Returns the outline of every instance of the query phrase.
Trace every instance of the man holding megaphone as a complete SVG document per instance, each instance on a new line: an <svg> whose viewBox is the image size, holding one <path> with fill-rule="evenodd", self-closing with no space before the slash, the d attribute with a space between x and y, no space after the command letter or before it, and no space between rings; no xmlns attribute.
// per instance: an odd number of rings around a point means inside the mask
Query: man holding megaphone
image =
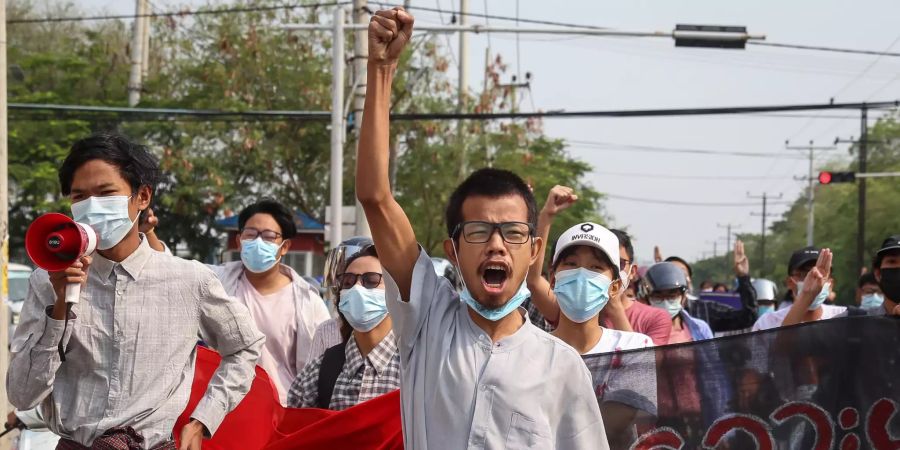
<svg viewBox="0 0 900 450"><path fill-rule="evenodd" d="M222 362L199 405L191 412L191 421L181 432L178 450L200 450L202 437L211 435L249 390L264 338L254 325L246 307L227 295L214 273L199 262L185 260L151 249L148 237L138 231L139 216L149 207L159 172L157 161L144 146L137 145L121 135L101 133L76 142L58 172L62 193L72 200L73 220L61 215L39 218L29 230L25 240L28 253L40 268L31 275L29 290L11 346L12 357L7 377L9 400L20 410L38 407L50 430L62 437L58 450L99 448L175 450L172 428L188 401L193 375L197 337L201 337L222 355Z"/></svg>

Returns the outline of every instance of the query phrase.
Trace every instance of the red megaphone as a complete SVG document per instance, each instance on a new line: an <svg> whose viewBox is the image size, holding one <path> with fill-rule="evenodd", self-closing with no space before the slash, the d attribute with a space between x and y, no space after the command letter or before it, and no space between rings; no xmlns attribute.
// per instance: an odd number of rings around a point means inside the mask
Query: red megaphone
<svg viewBox="0 0 900 450"><path fill-rule="evenodd" d="M57 213L48 213L37 218L29 227L26 233L25 240L26 251L29 257L37 266L50 272L65 270L81 258L94 252L96 248L98 238L95 232L90 226L77 222L65 215ZM69 284L66 290L66 303L77 303L80 295L80 284Z"/></svg>

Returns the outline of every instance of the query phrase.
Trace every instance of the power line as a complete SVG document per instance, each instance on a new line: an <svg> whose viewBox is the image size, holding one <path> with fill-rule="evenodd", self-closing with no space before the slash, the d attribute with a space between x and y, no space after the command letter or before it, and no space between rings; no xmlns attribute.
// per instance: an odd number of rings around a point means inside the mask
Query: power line
<svg viewBox="0 0 900 450"><path fill-rule="evenodd" d="M752 114L768 112L781 112L814 110L895 108L900 105L900 100L892 101L861 103L793 104L778 105L651 109L625 110L565 111L564 110L529 112L473 113L396 113L391 115L391 121L446 120L484 120L542 118L620 118ZM291 118L326 121L330 119L330 111L261 110L239 111L209 110L162 108L133 108L109 106L66 105L54 104L9 103L9 110L44 112L72 113L114 114L126 117L131 116L189 116L222 117L275 118Z"/></svg>
<svg viewBox="0 0 900 450"><path fill-rule="evenodd" d="M757 202L698 202L677 200L659 199L653 199L638 197L626 196L604 193L603 195L607 198L617 200L630 201L642 203L661 204L681 206L712 207L749 207L756 206ZM791 204L794 202L769 202L769 204Z"/></svg>
<svg viewBox="0 0 900 450"><path fill-rule="evenodd" d="M534 19L528 19L492 14L473 12L466 12L464 13L456 11L455 14L486 19L493 19L507 21L533 24L557 26L571 28L605 30L610 28L591 25L583 25L554 21ZM442 10L436 8L420 6L412 6L409 10L413 12L417 10L421 11L436 12L440 13ZM369 2L383 7L392 7L397 5L381 2Z"/></svg>
<svg viewBox="0 0 900 450"><path fill-rule="evenodd" d="M616 176L640 178L661 179L690 180L761 180L782 179L785 177L767 176L718 175L687 175L665 174L638 173L636 172L622 172L592 171L593 174L608 176Z"/></svg>
<svg viewBox="0 0 900 450"><path fill-rule="evenodd" d="M734 151L722 150L705 149L670 147L602 142L578 140L569 140L568 143L575 144L575 146L583 146L611 150L615 150L643 152L680 153L712 155L721 155L770 158L784 156L784 153Z"/></svg>
<svg viewBox="0 0 900 450"><path fill-rule="evenodd" d="M315 8L347 5L351 2L335 2L311 4L303 4L249 7L240 7L203 10L205 9L162 12L156 12L138 15L134 14L90 16L50 17L27 19L16 19L7 21L7 25L23 24L69 22L76 22L110 20L126 20L147 17L151 18L180 16L225 14L236 13L259 12L305 8Z"/></svg>
<svg viewBox="0 0 900 450"><path fill-rule="evenodd" d="M859 54L896 57L900 57L900 53L884 51L878 51L858 49L836 48L837 47L817 46L796 44L760 41L748 41L749 44L761 46L807 50L842 53Z"/></svg>

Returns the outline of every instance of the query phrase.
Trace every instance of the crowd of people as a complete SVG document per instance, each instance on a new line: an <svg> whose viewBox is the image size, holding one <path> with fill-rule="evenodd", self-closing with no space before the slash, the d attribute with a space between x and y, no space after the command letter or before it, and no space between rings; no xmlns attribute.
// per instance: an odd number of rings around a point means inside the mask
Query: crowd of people
<svg viewBox="0 0 900 450"><path fill-rule="evenodd" d="M356 186L373 238L353 238L331 249L325 275L325 298L282 261L297 231L290 208L266 198L239 212L237 244L242 259L214 267L174 257L155 232L165 228L149 209L160 169L148 149L118 134L97 134L75 143L59 170L62 193L71 199L74 219L98 230L99 250L60 272L35 271L14 340L7 384L10 402L22 411L34 410L47 427L62 438L57 449L176 449L172 427L188 401L197 342L216 350L224 359L179 437L179 449L197 450L249 390L257 364L271 376L280 402L289 407L343 410L400 388L403 439L407 448L608 448L627 435L636 418L671 409L670 382L655 385L653 354L631 350L713 339L715 334L769 329L842 316L900 314L900 236L889 237L877 251L871 271L859 279L857 307L833 306L832 251L810 247L798 249L790 258L782 296L775 281L750 278L749 261L740 240L733 249L738 308L702 296L707 292L730 292L726 285L703 282L695 295L690 264L682 257L657 255L658 262L640 271L629 234L591 222L573 223L550 245L550 229L559 213L578 201L577 191L565 186L553 187L540 211L531 188L516 174L498 169L477 169L454 190L447 205L444 252L456 270L447 278L419 244L409 219L393 197L389 178L389 119L394 71L413 30L413 17L400 8L376 12L369 27L369 59L366 100L360 137ZM698 415L708 389L700 389L689 345L668 356L683 362L674 377L685 416ZM642 389L622 389L635 380L618 378L613 368L587 370L592 354L623 353L617 364L645 365ZM84 284L79 304L66 304L66 285Z"/></svg>

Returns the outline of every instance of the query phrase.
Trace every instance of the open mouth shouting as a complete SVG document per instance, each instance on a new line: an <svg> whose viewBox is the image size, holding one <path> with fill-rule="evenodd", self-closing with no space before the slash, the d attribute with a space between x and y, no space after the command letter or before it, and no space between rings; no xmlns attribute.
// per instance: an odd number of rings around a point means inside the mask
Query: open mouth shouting
<svg viewBox="0 0 900 450"><path fill-rule="evenodd" d="M498 295L502 293L511 274L511 269L508 263L504 261L494 261L485 261L479 268L482 284L486 292L490 295Z"/></svg>

